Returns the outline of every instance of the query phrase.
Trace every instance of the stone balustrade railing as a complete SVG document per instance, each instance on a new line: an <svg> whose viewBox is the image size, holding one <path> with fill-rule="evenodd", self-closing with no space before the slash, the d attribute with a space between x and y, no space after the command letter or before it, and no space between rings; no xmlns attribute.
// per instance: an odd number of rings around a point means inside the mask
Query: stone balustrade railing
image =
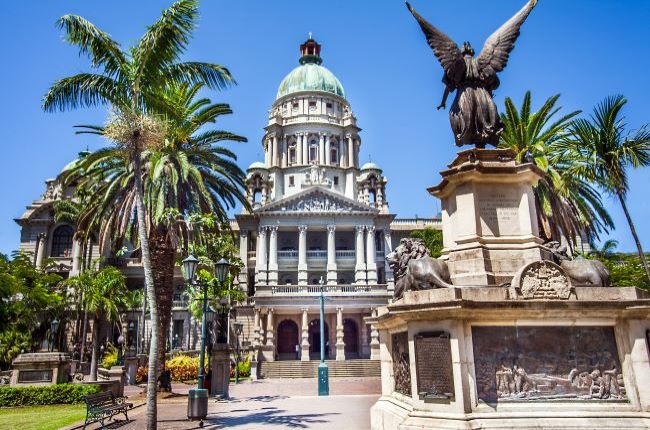
<svg viewBox="0 0 650 430"><path fill-rule="evenodd" d="M341 284L337 285L327 285L323 286L325 295L330 294L369 294L386 292L386 284L365 285L345 284ZM320 285L280 285L271 287L271 295L320 295Z"/></svg>

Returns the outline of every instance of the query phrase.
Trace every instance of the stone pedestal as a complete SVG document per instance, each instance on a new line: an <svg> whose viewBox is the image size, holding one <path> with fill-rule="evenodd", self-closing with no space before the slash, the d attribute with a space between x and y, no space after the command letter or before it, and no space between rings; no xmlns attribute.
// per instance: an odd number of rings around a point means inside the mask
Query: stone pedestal
<svg viewBox="0 0 650 430"><path fill-rule="evenodd" d="M648 429L650 424L650 360L647 339L650 328L650 294L634 288L573 287L559 268L551 264L543 270L533 267L524 268L518 282L509 289L497 287L439 289L405 293L402 299L380 310L378 316L367 318L379 331L381 362L382 395L371 410L371 426L372 430L413 429Z"/></svg>
<svg viewBox="0 0 650 430"><path fill-rule="evenodd" d="M230 347L226 344L216 343L212 350L210 368L212 372L211 381L211 391L210 395L225 398L229 397L230 365Z"/></svg>
<svg viewBox="0 0 650 430"><path fill-rule="evenodd" d="M98 369L98 380L103 381L111 381L115 384L112 390L116 396L124 396L124 386L127 380L126 373L126 369L122 366L113 366L109 369L101 368Z"/></svg>
<svg viewBox="0 0 650 430"><path fill-rule="evenodd" d="M46 353L31 353L21 354L11 363L13 368L10 385L45 385L67 383L70 378L70 365L71 359L68 354L59 352L48 352Z"/></svg>
<svg viewBox="0 0 650 430"><path fill-rule="evenodd" d="M128 385L136 385L136 377L138 365L138 357L126 357L124 360L124 366L126 370L126 381Z"/></svg>
<svg viewBox="0 0 650 430"><path fill-rule="evenodd" d="M442 183L427 190L442 201L443 257L447 259L452 284L462 286L497 286L510 281L516 271L524 264L551 257L543 246L539 234L533 188L543 174L533 163L516 164L512 151L501 149L468 149L460 152L447 170L441 172Z"/></svg>

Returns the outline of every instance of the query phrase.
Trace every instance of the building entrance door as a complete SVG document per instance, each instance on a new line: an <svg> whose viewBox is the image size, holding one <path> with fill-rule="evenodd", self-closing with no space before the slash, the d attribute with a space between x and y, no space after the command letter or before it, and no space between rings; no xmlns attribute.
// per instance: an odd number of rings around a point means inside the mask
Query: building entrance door
<svg viewBox="0 0 650 430"><path fill-rule="evenodd" d="M309 330L308 330L310 346L310 359L320 359L320 319L314 319L309 324ZM329 331L328 324L325 322L324 326L325 328L324 338L325 342L325 359L329 358L330 349L329 338Z"/></svg>
<svg viewBox="0 0 650 430"><path fill-rule="evenodd" d="M359 335L358 328L356 322L350 319L345 319L343 322L343 338L345 345L345 354L346 358L359 358Z"/></svg>
<svg viewBox="0 0 650 430"><path fill-rule="evenodd" d="M291 320L282 320L278 326L278 342L277 340L278 358L281 360L297 359L301 358L297 354L295 350L296 345L299 345L299 332L297 324Z"/></svg>

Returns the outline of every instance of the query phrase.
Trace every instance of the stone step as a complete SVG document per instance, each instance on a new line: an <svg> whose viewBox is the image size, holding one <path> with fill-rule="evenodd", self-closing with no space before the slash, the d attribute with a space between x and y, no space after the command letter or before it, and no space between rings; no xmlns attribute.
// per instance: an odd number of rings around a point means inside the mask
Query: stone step
<svg viewBox="0 0 650 430"><path fill-rule="evenodd" d="M262 378L272 379L279 378L308 378L317 376L318 368L320 361L316 360L307 361L291 360L286 361L260 362L260 374ZM326 360L330 377L376 377L380 376L380 360L357 359L344 361Z"/></svg>

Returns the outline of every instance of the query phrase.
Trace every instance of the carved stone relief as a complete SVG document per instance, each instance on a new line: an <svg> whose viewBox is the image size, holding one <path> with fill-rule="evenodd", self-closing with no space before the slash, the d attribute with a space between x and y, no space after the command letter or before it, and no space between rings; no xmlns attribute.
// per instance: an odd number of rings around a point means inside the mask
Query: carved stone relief
<svg viewBox="0 0 650 430"><path fill-rule="evenodd" d="M568 299L571 292L571 284L568 277L560 266L550 261L536 261L526 265L519 270L515 275L512 282L512 286L520 292L522 299Z"/></svg>
<svg viewBox="0 0 650 430"><path fill-rule="evenodd" d="M518 327L472 327L478 399L490 403L500 401L541 401L546 400L627 401L613 327L577 327L522 326Z"/></svg>
<svg viewBox="0 0 650 430"><path fill-rule="evenodd" d="M410 362L408 344L408 332L400 332L402 333L393 334L391 339L392 347L392 351L393 373L395 384L394 391L407 396L411 397L411 385Z"/></svg>

